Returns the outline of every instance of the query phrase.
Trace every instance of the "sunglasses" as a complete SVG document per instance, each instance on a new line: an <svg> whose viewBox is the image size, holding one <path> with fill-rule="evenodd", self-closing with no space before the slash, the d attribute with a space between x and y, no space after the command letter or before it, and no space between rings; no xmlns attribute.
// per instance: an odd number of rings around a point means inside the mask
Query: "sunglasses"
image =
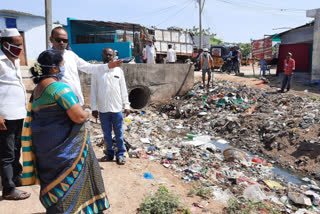
<svg viewBox="0 0 320 214"><path fill-rule="evenodd" d="M61 43L61 41L64 43L68 43L68 39L55 38L55 40L57 43Z"/></svg>

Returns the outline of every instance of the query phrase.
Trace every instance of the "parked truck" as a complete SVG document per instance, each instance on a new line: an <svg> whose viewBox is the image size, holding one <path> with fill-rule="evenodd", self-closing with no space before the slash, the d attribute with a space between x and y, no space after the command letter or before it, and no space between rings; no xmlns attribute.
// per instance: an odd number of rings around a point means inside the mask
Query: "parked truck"
<svg viewBox="0 0 320 214"><path fill-rule="evenodd" d="M182 63L186 62L187 59L191 59L193 52L193 43L194 45L192 34L188 32L175 30L165 30L157 29L155 30L154 31L154 37L155 41L154 43L156 50L157 57L156 59L157 63L164 63L167 55L168 47L169 44L172 44L173 49L176 51L177 59L177 63Z"/></svg>

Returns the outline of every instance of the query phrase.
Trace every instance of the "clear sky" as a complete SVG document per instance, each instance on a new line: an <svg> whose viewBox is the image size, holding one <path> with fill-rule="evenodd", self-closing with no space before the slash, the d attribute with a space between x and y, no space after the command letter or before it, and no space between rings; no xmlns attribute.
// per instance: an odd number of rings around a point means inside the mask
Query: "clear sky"
<svg viewBox="0 0 320 214"><path fill-rule="evenodd" d="M272 34L281 32L288 29L284 29L272 30L276 28L297 27L313 20L306 17L306 9L320 8L320 0L205 0L205 4L203 12L203 27L206 28L210 27L212 32L217 34L217 36L228 42L250 42L250 39L258 39L263 38L264 34ZM137 23L148 27L155 26L158 28L166 28L172 26L184 28L191 28L199 25L199 12L197 0L52 0L53 16L53 20L65 24L67 17L86 20L93 20ZM45 0L1 0L0 9L9 9L44 16L45 12Z"/></svg>

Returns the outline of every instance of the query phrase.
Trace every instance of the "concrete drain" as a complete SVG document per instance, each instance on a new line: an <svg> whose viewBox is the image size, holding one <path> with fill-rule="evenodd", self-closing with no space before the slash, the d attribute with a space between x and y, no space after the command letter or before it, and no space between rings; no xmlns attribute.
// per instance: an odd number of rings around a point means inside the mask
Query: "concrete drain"
<svg viewBox="0 0 320 214"><path fill-rule="evenodd" d="M142 86L137 86L130 91L129 96L129 100L131 104L131 107L135 109L140 109L146 106L148 103L150 99L150 90L148 87Z"/></svg>

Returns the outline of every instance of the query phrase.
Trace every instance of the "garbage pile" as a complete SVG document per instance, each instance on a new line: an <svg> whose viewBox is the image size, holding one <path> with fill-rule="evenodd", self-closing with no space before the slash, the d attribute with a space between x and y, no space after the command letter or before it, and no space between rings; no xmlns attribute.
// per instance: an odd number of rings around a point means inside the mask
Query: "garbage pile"
<svg viewBox="0 0 320 214"><path fill-rule="evenodd" d="M197 85L190 90L185 96L176 97L167 104L163 105L152 105L142 111L136 111L124 119L125 139L131 144L128 152L129 158L141 158L158 161L165 167L178 172L183 182L198 182L211 192L210 197L225 203L235 200L244 204L248 201L258 202L263 201L274 207L280 209L282 213L320 213L320 190L319 183L320 171L314 171L312 179L296 177L288 180L288 173L281 177L282 170L274 166L280 161L275 161L271 153L276 156L277 152L285 150L290 146L301 146L301 138L305 138L303 133L308 133L312 128L320 123L320 113L318 109L320 102L316 97L302 97L291 94L278 94L269 92L265 89L256 89L226 81L218 82L208 91L202 89ZM320 155L318 133L315 140L305 139L302 144L309 148L308 153ZM312 159L307 156L300 156L292 169L306 166L305 164ZM318 163L315 158L313 170L320 170L320 157ZM195 203L199 207L203 205Z"/></svg>

